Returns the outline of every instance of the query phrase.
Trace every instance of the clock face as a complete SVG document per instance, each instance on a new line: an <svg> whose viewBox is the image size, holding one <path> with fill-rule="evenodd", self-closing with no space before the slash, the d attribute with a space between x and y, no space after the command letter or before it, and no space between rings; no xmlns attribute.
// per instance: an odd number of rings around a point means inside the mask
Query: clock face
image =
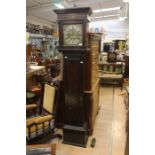
<svg viewBox="0 0 155 155"><path fill-rule="evenodd" d="M64 25L63 28L63 33L64 37L63 40L63 44L66 46L82 46L82 24L74 24L70 25Z"/></svg>

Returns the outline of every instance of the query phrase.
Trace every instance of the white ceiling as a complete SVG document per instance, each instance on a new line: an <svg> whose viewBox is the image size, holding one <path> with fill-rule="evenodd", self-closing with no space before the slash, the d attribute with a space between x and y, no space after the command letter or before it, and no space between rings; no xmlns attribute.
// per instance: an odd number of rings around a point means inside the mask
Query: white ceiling
<svg viewBox="0 0 155 155"><path fill-rule="evenodd" d="M58 1L62 3L65 8L76 7L90 7L94 10L98 9L111 8L120 6L121 8L123 1L124 0L26 0L26 12L27 16L34 16L51 22L55 22L57 17L56 18L56 14L52 11L55 9L59 9L55 6L54 5L54 1L58 2ZM99 19L93 19L93 17L95 17L107 15L120 14L120 10L115 10L117 11L112 11L96 13L93 13L91 17L92 17L92 20L101 20ZM104 19L115 19L119 17L117 16L113 17L109 17Z"/></svg>

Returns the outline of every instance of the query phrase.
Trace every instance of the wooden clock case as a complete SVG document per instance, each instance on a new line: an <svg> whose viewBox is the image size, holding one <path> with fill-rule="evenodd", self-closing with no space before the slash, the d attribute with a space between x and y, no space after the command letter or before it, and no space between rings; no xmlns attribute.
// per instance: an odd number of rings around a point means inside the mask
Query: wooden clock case
<svg viewBox="0 0 155 155"><path fill-rule="evenodd" d="M63 129L63 143L84 147L86 147L87 143L88 136L92 134L92 125L91 121L92 117L92 107L91 103L92 101L92 97L87 97L90 96L84 92L91 90L90 78L87 73L89 72L90 68L88 65L91 60L89 60L90 50L88 43L88 28L89 16L93 13L90 7L86 7L84 8L74 8L68 9L54 10L58 17L59 39L59 45L58 50L63 53L64 62L63 67L63 78L64 100L63 107L64 111L63 120L64 124ZM81 46L64 46L63 38L63 25L67 24L82 24L82 33L83 31L82 38L83 38Z"/></svg>

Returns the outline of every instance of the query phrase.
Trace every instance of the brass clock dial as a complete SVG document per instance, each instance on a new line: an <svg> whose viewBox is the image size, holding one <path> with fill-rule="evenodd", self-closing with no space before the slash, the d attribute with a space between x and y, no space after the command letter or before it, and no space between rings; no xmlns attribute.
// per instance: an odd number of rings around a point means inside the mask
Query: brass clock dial
<svg viewBox="0 0 155 155"><path fill-rule="evenodd" d="M70 25L64 25L63 28L63 33L64 37L63 40L63 44L66 46L82 46L82 24L74 24Z"/></svg>

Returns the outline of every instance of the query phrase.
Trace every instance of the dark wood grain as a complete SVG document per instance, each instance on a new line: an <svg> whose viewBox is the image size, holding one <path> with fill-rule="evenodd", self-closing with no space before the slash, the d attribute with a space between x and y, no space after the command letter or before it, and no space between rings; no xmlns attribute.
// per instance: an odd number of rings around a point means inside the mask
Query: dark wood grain
<svg viewBox="0 0 155 155"><path fill-rule="evenodd" d="M63 133L64 135L63 142L67 144L75 145L79 146L86 147L88 136L93 133L93 127L98 109L98 95L99 90L98 83L98 62L99 46L99 42L101 38L101 35L93 34L88 34L88 21L89 23L88 17L93 11L89 8L76 8L72 9L55 10L58 16L59 34L59 45L58 50L63 53L64 60L63 69L63 79L64 103L59 103L59 107L58 114L59 121L63 119ZM83 28L83 32L82 36L83 40L83 46L63 46L63 25L68 24L82 24ZM59 112L64 108L63 115Z"/></svg>

